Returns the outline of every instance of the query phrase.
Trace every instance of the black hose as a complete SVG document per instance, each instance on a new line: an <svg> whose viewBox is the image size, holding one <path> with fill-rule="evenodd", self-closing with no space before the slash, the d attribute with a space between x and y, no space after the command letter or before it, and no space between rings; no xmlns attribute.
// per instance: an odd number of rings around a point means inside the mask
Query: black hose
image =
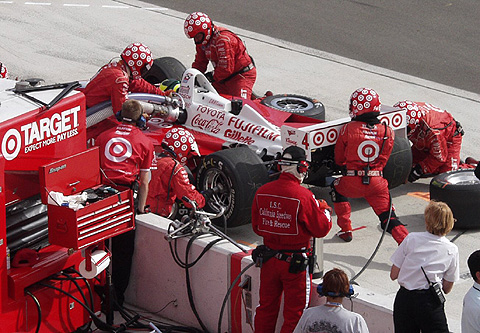
<svg viewBox="0 0 480 333"><path fill-rule="evenodd" d="M243 274L251 267L256 263L252 262L243 269L237 276L230 286L224 298L221 309L219 317L218 326L218 333L221 333L221 324L224 310L229 297L235 285Z"/></svg>
<svg viewBox="0 0 480 333"><path fill-rule="evenodd" d="M190 268L194 266L212 246L223 239L219 238L209 243L202 251L199 255L192 263L188 264L188 265L181 260L177 250L177 241L176 238L174 242L175 244L175 248L173 251L171 243L169 243L170 250L175 262L182 268ZM196 235L195 238L199 236L200 235Z"/></svg>
<svg viewBox="0 0 480 333"><path fill-rule="evenodd" d="M35 332L36 333L38 333L40 329L42 321L42 313L41 306L38 300L30 291L26 290L25 289L25 293L31 297L35 303L37 307L38 314L37 325Z"/></svg>
<svg viewBox="0 0 480 333"><path fill-rule="evenodd" d="M98 328L102 330L108 331L112 331L116 329L114 326L110 325L98 318L94 312L90 310L90 308L79 300L79 299L72 295L72 294L65 291L60 288L44 283L39 282L38 285L56 290L66 295L71 298L83 307L84 307L86 311L90 314L90 316L97 327Z"/></svg>
<svg viewBox="0 0 480 333"><path fill-rule="evenodd" d="M206 333L210 332L208 330L202 321L196 309L191 288L189 273L189 268L192 266L189 266L188 261L188 255L191 247L193 243L199 235L197 234L190 238L190 239L187 245L185 256L185 265L186 281L188 298L190 306L198 322L204 331Z"/></svg>
<svg viewBox="0 0 480 333"><path fill-rule="evenodd" d="M89 293L90 303L90 308L93 312L95 311L94 306L94 300L92 290L88 281L86 278L82 277L80 273L74 269L72 269L73 271L79 275L86 285L87 289ZM83 290L78 283L76 278L65 272L61 273L66 276L72 283L74 283L78 290L81 294L83 299L84 299L85 304L89 304L87 299ZM88 322L80 327L80 330L84 332L89 332L91 327L92 321L88 321Z"/></svg>
<svg viewBox="0 0 480 333"><path fill-rule="evenodd" d="M392 207L393 209L391 195L389 192L389 206L390 204L389 214L387 222L375 249L370 257L360 271L350 280L350 284L356 284L355 280L363 273L372 261L373 260L381 245L386 232L387 232L390 221L392 214Z"/></svg>

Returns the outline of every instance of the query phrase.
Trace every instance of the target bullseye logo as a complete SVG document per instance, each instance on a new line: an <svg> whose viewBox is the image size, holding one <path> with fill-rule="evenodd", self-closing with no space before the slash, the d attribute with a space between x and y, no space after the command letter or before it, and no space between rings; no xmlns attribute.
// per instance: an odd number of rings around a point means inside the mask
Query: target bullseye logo
<svg viewBox="0 0 480 333"><path fill-rule="evenodd" d="M388 126L390 126L390 120L386 115L384 118L383 116L380 120L380 122L386 124Z"/></svg>
<svg viewBox="0 0 480 333"><path fill-rule="evenodd" d="M313 137L313 141L314 145L319 146L324 142L324 134L321 132L317 132Z"/></svg>
<svg viewBox="0 0 480 333"><path fill-rule="evenodd" d="M12 160L17 157L20 151L21 147L21 136L17 129L9 129L5 134L2 141L2 147L1 145L2 153L3 155L6 160Z"/></svg>
<svg viewBox="0 0 480 333"><path fill-rule="evenodd" d="M338 135L338 133L336 129L330 129L327 133L327 141L330 143L335 143L337 139Z"/></svg>
<svg viewBox="0 0 480 333"><path fill-rule="evenodd" d="M400 114L395 114L392 119L392 124L394 127L398 127L402 125L403 121L403 116Z"/></svg>
<svg viewBox="0 0 480 333"><path fill-rule="evenodd" d="M373 141L369 140L368 140L361 143L358 148L357 153L360 159L364 162L371 162L375 160L378 157L379 153L379 147L377 143Z"/></svg>
<svg viewBox="0 0 480 333"><path fill-rule="evenodd" d="M113 162L123 162L128 158L132 156L132 147L129 141L123 138L111 138L107 143L105 147L105 155L107 159Z"/></svg>

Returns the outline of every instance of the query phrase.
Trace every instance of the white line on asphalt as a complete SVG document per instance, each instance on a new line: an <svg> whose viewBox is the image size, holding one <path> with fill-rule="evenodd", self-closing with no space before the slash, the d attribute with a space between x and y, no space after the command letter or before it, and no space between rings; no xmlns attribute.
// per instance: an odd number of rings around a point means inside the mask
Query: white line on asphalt
<svg viewBox="0 0 480 333"><path fill-rule="evenodd" d="M11 4L14 2L12 1L0 1L0 3L5 4Z"/></svg>
<svg viewBox="0 0 480 333"><path fill-rule="evenodd" d="M88 7L91 5L87 4L71 4L65 3L67 4L63 4L63 6L68 7Z"/></svg>
<svg viewBox="0 0 480 333"><path fill-rule="evenodd" d="M102 5L103 8L111 8L126 9L130 8L129 6L115 5Z"/></svg>
<svg viewBox="0 0 480 333"><path fill-rule="evenodd" d="M141 9L150 10L166 11L168 11L168 8L162 7L145 7Z"/></svg>

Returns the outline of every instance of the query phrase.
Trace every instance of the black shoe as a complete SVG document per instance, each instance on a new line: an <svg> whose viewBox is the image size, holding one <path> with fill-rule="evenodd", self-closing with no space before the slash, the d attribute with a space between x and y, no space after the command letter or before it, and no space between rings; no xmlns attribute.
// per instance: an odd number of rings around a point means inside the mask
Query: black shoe
<svg viewBox="0 0 480 333"><path fill-rule="evenodd" d="M351 242L353 238L352 232L350 231L340 231L335 235L337 236L343 240L343 241L347 242Z"/></svg>

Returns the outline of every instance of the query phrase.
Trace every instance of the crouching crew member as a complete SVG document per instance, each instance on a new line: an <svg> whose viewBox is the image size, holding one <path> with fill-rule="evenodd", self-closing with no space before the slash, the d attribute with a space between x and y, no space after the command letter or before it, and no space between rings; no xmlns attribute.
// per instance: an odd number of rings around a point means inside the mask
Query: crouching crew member
<svg viewBox="0 0 480 333"><path fill-rule="evenodd" d="M213 190L206 190L203 194L199 193L189 180L188 175L184 167L189 159L195 156L200 156L196 141L194 137L188 130L181 128L173 128L167 132L162 142L163 150L157 160L157 169L153 171L147 200L147 204L153 212L165 217L173 217L172 208L177 198L181 199L185 196L191 200L196 202L198 208L203 208L205 205L205 201L213 195ZM190 204L184 201L185 205L190 208Z"/></svg>
<svg viewBox="0 0 480 333"><path fill-rule="evenodd" d="M411 183L423 176L431 176L446 172L464 168L473 168L476 166L461 162L460 155L462 140L464 134L464 130L458 121L456 121L450 113L428 103L420 102L414 102L406 100L398 102L393 107L400 107L406 110L407 114L407 129L408 137L412 144L411 148L413 161L412 169L408 179Z"/></svg>
<svg viewBox="0 0 480 333"><path fill-rule="evenodd" d="M304 310L308 306L311 284L311 275L308 266L313 267L313 256L311 252L312 237L320 238L326 236L331 228L330 208L324 200L317 200L309 190L300 185L307 173L308 167L305 151L298 147L291 146L285 149L279 164L282 170L279 178L260 187L256 193L252 206L252 225L254 232L263 237L264 245L258 246L252 255L253 259L259 264L262 260L260 279L260 303L256 310L255 319L255 331L265 333L274 332L280 306L282 293L284 294L284 306L283 315L284 321L281 332L285 333L293 331Z"/></svg>
<svg viewBox="0 0 480 333"><path fill-rule="evenodd" d="M388 160L394 145L394 132L388 125L380 123L377 117L380 112L380 100L378 95L373 89L361 88L353 92L350 99L349 110L351 121L341 128L334 152L336 164L346 168L345 175L335 180L333 184L332 197L337 218L337 223L341 230L336 234L346 242L350 242L353 237L350 217L351 213L351 207L347 197L356 198L365 198L373 209L375 214L379 217L382 229L384 230L390 217L387 232L391 233L396 242L400 244L409 232L396 216L388 188L388 182L383 176L383 170Z"/></svg>
<svg viewBox="0 0 480 333"><path fill-rule="evenodd" d="M156 168L153 143L142 132L138 127L142 127L145 120L142 115L143 110L141 104L135 100L128 100L123 103L120 115L121 123L99 135L95 143L100 147L100 164L105 178L104 183L111 183L118 187L131 188L135 191L138 187L137 204L138 213L144 213L150 176L150 170ZM116 236L112 240L112 278L115 288L118 303L122 306L124 299L124 293L128 285L134 248L134 230Z"/></svg>

